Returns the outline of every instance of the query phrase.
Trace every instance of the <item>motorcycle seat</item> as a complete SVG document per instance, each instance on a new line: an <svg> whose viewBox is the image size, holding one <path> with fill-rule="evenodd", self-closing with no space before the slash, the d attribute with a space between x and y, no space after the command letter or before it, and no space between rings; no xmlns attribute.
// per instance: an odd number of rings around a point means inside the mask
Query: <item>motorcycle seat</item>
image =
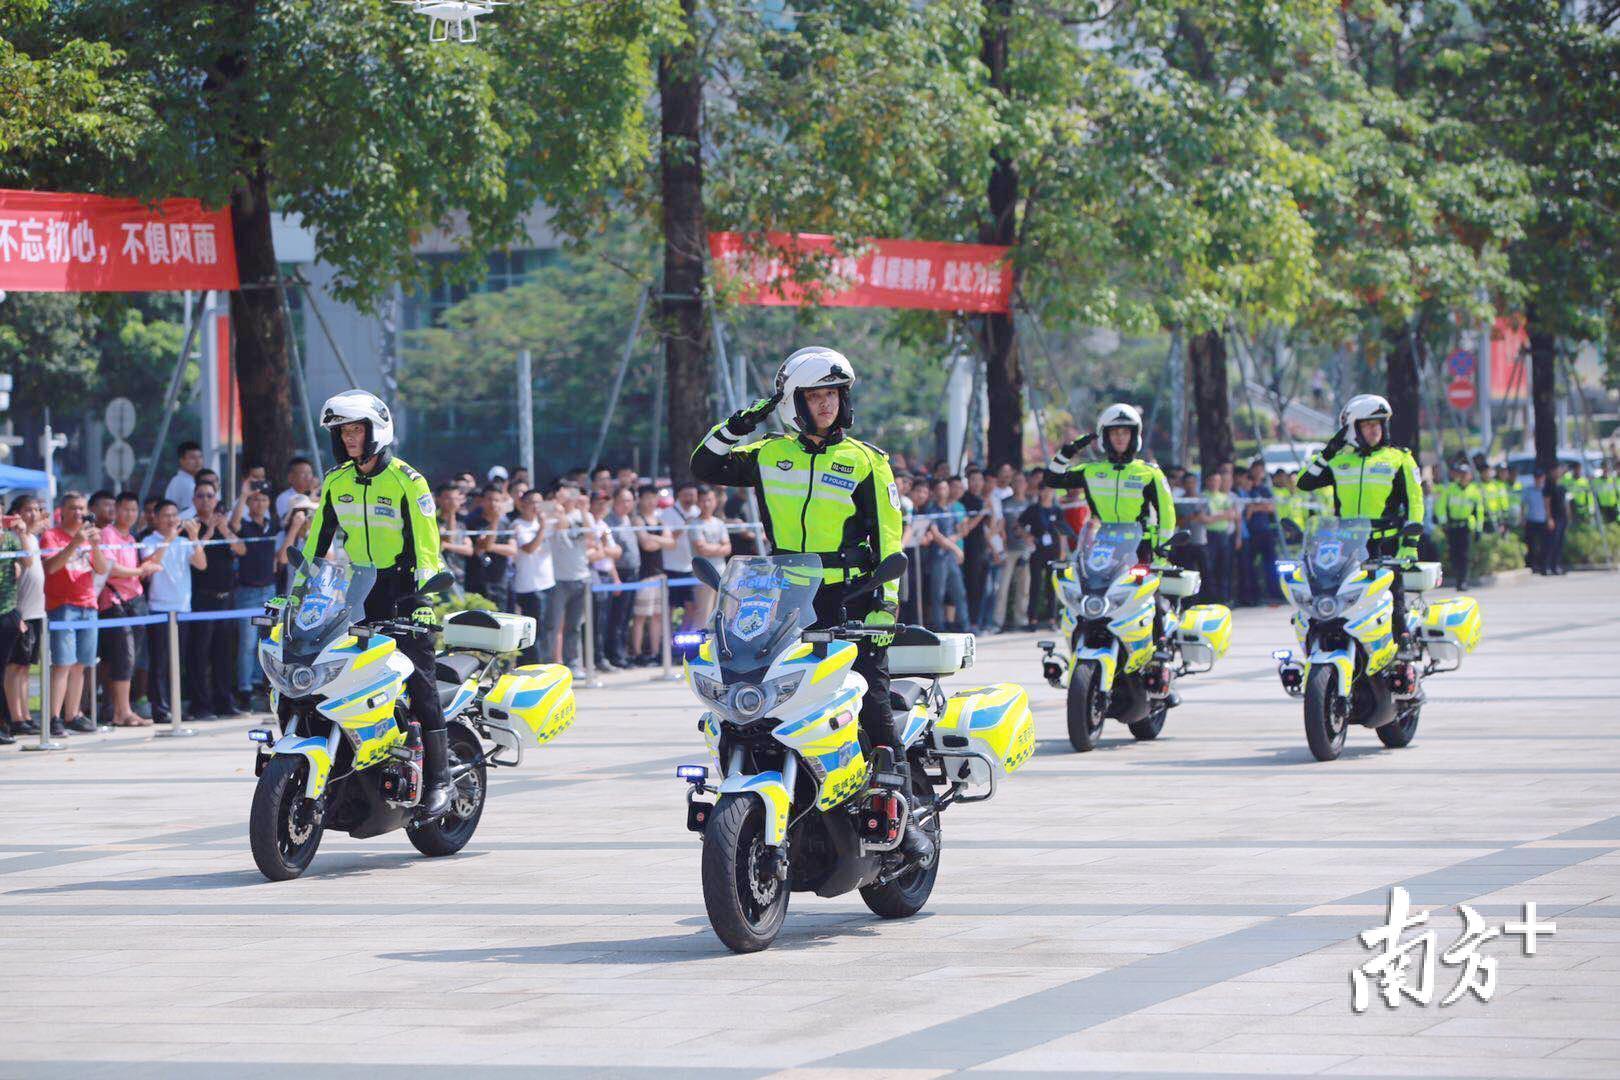
<svg viewBox="0 0 1620 1080"><path fill-rule="evenodd" d="M890 684L890 699L891 709L896 712L908 712L927 694L927 687L920 683L907 680L892 680Z"/></svg>
<svg viewBox="0 0 1620 1080"><path fill-rule="evenodd" d="M458 686L474 675L483 666L478 658L469 654L457 653L448 653L436 657L435 670L435 678L441 684L450 684Z"/></svg>

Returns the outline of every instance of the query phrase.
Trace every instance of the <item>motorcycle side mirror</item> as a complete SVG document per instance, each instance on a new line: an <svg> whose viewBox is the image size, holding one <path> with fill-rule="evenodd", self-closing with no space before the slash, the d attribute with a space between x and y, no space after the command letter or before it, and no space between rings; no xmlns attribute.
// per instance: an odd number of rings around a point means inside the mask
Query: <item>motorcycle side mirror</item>
<svg viewBox="0 0 1620 1080"><path fill-rule="evenodd" d="M418 591L423 594L441 593L453 587L455 580L454 576L449 570L443 570L434 575L421 586Z"/></svg>
<svg viewBox="0 0 1620 1080"><path fill-rule="evenodd" d="M845 596L852 596L871 591L890 581L898 579L904 575L909 564L908 556L897 552L884 559L868 574L852 579L845 583L844 592Z"/></svg>
<svg viewBox="0 0 1620 1080"><path fill-rule="evenodd" d="M694 558L692 565L693 574L698 578L701 583L717 592L719 591L720 577L718 572L710 561L706 558Z"/></svg>
<svg viewBox="0 0 1620 1080"><path fill-rule="evenodd" d="M306 564L306 560L302 551L299 547L290 545L287 549L287 557L290 567L295 571L302 569Z"/></svg>

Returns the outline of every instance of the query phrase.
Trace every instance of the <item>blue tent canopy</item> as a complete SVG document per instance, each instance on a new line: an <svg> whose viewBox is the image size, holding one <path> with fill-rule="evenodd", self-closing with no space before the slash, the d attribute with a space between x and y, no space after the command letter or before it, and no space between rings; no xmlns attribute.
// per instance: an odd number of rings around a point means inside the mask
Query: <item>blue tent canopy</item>
<svg viewBox="0 0 1620 1080"><path fill-rule="evenodd" d="M28 469L0 463L0 490L19 490L46 491L49 487L49 477L44 471Z"/></svg>

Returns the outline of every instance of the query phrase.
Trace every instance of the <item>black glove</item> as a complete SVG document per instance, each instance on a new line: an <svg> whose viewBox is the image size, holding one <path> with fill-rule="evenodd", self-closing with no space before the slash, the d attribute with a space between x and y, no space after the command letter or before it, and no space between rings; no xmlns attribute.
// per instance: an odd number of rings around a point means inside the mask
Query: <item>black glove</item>
<svg viewBox="0 0 1620 1080"><path fill-rule="evenodd" d="M753 432L758 425L766 420L783 398L779 391L768 398L761 399L753 404L733 414L726 422L726 426L731 435L744 436Z"/></svg>
<svg viewBox="0 0 1620 1080"><path fill-rule="evenodd" d="M1081 451L1096 440L1096 433L1089 432L1064 445L1060 449L1060 454L1065 458L1071 459Z"/></svg>
<svg viewBox="0 0 1620 1080"><path fill-rule="evenodd" d="M1327 442L1322 452L1324 459L1332 458L1345 448L1348 442L1349 432L1349 425L1345 425L1335 432Z"/></svg>

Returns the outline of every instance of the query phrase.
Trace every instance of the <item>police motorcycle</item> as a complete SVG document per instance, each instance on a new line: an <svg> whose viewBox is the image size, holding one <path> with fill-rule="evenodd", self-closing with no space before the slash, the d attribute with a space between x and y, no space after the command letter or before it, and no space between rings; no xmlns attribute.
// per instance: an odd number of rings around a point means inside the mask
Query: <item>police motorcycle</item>
<svg viewBox="0 0 1620 1080"><path fill-rule="evenodd" d="M456 612L439 628L401 618L359 627L377 570L320 558L307 562L294 550L288 552L302 578L287 598L275 598L253 622L262 631L257 654L270 686L277 728L254 728L256 787L250 810L249 839L256 865L269 880L295 879L308 868L327 829L364 839L403 828L412 846L428 857L455 854L471 840L485 807L488 769L521 764L525 742L520 727L536 745L549 741L573 723L575 705L569 670L557 664L510 668L509 655L534 642L535 626L532 618L485 611ZM406 683L415 666L395 645L401 634L433 634L442 629L444 652L436 658L436 683L447 724L449 763L457 794L449 810L437 820L418 820L416 811L423 792L422 738L407 708ZM453 583L447 572L424 583L421 593L436 593ZM402 598L401 609L425 603L420 595Z"/></svg>
<svg viewBox="0 0 1620 1080"><path fill-rule="evenodd" d="M1416 734L1424 701L1423 680L1434 673L1456 670L1481 639L1482 620L1478 602L1464 595L1429 604L1425 595L1441 585L1440 564L1369 557L1370 521L1329 517L1313 518L1305 532L1302 559L1276 563L1281 587L1296 609L1291 621L1301 652L1285 649L1273 652L1285 692L1303 700L1305 733L1313 756L1321 762L1339 758L1351 723L1374 729L1384 747L1399 748L1409 745ZM1393 634L1394 602L1391 590L1397 573L1401 574L1411 645L1403 654ZM1409 541L1421 534L1421 526L1409 524L1402 533Z"/></svg>
<svg viewBox="0 0 1620 1080"><path fill-rule="evenodd" d="M1010 683L945 694L938 681L972 666L975 640L968 634L935 634L919 626L871 627L841 619L832 628L812 630L817 590L834 587L850 597L904 574L905 555L888 557L871 574L848 583L823 583L822 562L815 553L731 558L722 578L702 559L693 568L720 597L704 643L685 666L688 682L706 709L697 723L711 751L712 765L682 765L676 773L687 782L688 828L702 835L701 880L707 914L718 938L734 952L757 952L772 944L784 922L792 891L832 897L857 889L868 908L882 918L909 918L926 904L939 872L940 814L951 805L990 799L1000 778L1024 765L1034 749L1034 724L1024 689ZM859 640L886 632L895 634L888 655L892 706L912 781L910 808L893 794L902 782L886 747L873 751L860 734L859 713L867 681L852 670ZM906 820L911 814L934 842L935 854L924 866L900 852Z"/></svg>
<svg viewBox="0 0 1620 1080"><path fill-rule="evenodd" d="M1230 648L1231 609L1218 604L1182 605L1202 587L1199 572L1167 565L1140 563L1138 556L1144 533L1139 523L1105 523L1083 538L1072 560L1052 570L1053 585L1060 602L1062 641L1040 640L1043 674L1052 687L1066 689L1069 739L1077 752L1093 750L1108 718L1120 720L1138 740L1153 740L1161 733L1168 710L1179 701L1174 682L1185 675L1207 672Z"/></svg>

